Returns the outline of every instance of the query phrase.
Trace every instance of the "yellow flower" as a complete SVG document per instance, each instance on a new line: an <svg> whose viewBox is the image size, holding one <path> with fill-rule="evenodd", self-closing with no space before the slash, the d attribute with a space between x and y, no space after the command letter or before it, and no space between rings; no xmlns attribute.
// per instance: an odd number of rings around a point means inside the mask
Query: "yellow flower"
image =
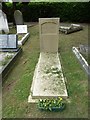
<svg viewBox="0 0 90 120"><path fill-rule="evenodd" d="M61 96L60 98L59 96L60 102L62 100Z"/></svg>

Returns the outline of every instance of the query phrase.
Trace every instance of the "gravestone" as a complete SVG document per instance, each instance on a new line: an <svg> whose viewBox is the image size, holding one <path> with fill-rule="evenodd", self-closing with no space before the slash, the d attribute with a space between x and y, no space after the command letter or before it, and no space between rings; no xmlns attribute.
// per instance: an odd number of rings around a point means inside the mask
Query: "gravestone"
<svg viewBox="0 0 90 120"><path fill-rule="evenodd" d="M22 13L18 10L17 9L14 13L14 16L16 25L23 25L24 23Z"/></svg>
<svg viewBox="0 0 90 120"><path fill-rule="evenodd" d="M4 33L8 34L9 32L8 24L6 15L1 9L0 12L0 33L4 32Z"/></svg>
<svg viewBox="0 0 90 120"><path fill-rule="evenodd" d="M17 36L18 35L14 34L9 35L3 34L4 35L0 35L0 51L17 51L18 49Z"/></svg>
<svg viewBox="0 0 90 120"><path fill-rule="evenodd" d="M31 96L29 96L28 102L34 101L31 99L38 99L58 97L62 97L67 98L68 96L64 78L61 65L59 58L58 49L59 31L59 18L39 18L39 23L40 41L40 54L38 62L36 66L33 78L33 80L31 88Z"/></svg>
<svg viewBox="0 0 90 120"><path fill-rule="evenodd" d="M58 52L58 46L59 32L59 18L39 18L39 25L40 39L40 51L43 52Z"/></svg>

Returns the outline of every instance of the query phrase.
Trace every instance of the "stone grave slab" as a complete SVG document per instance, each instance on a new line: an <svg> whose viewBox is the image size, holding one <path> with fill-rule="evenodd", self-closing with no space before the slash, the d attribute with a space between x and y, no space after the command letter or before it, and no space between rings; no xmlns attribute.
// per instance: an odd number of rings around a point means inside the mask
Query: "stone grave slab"
<svg viewBox="0 0 90 120"><path fill-rule="evenodd" d="M59 27L59 31L61 31L63 33L67 34L71 33L82 30L83 28L81 25L77 24L72 24L69 26L61 26Z"/></svg>
<svg viewBox="0 0 90 120"><path fill-rule="evenodd" d="M68 96L67 93L65 82L61 66L59 58L58 53L42 53L44 52L40 53L40 55L37 66L36 67L33 79L32 87L31 88L32 98L42 98L55 97L60 96L66 98Z"/></svg>
<svg viewBox="0 0 90 120"><path fill-rule="evenodd" d="M18 48L18 51L14 51L10 52L12 51L8 52L7 51L3 52L0 52L0 77L2 77L2 81L3 83L5 79L4 79L7 74L9 73L15 62L17 58L18 57L19 57L22 51L22 49L20 48Z"/></svg>
<svg viewBox="0 0 90 120"><path fill-rule="evenodd" d="M0 38L0 51L17 51L18 49L18 45L17 41L18 39L16 34L10 34L12 35L8 34L10 35L3 34L3 36L1 33Z"/></svg>

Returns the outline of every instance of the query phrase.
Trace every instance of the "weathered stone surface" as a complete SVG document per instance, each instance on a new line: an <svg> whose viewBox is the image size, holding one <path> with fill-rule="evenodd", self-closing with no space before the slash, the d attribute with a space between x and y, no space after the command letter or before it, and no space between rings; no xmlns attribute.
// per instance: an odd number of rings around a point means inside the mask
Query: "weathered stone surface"
<svg viewBox="0 0 90 120"><path fill-rule="evenodd" d="M57 52L58 52L58 46L59 32L59 18L39 18L39 27L40 41L40 51L43 52L51 52L49 53L54 52L52 53Z"/></svg>
<svg viewBox="0 0 90 120"><path fill-rule="evenodd" d="M22 13L18 10L17 9L14 13L14 16L16 25L23 25L24 24L23 17Z"/></svg>
<svg viewBox="0 0 90 120"><path fill-rule="evenodd" d="M90 67L87 62L84 58L80 53L76 47L73 47L72 49L74 53L78 59L84 69L89 76L90 76Z"/></svg>
<svg viewBox="0 0 90 120"><path fill-rule="evenodd" d="M9 29L7 19L6 15L1 9L0 11L0 33L4 33L2 32L7 33L9 33Z"/></svg>
<svg viewBox="0 0 90 120"><path fill-rule="evenodd" d="M0 49L1 49L5 48L3 49L13 48L17 48L17 35L12 35L14 34L8 35L2 34L4 35L0 35Z"/></svg>
<svg viewBox="0 0 90 120"><path fill-rule="evenodd" d="M60 62L59 57L57 52L57 54L55 53L40 53L40 55L38 63L36 67L33 79L32 87L31 88L32 98L38 98L51 97L55 97L59 96L67 98L66 97L68 96L67 93L66 87L63 74L62 71Z"/></svg>

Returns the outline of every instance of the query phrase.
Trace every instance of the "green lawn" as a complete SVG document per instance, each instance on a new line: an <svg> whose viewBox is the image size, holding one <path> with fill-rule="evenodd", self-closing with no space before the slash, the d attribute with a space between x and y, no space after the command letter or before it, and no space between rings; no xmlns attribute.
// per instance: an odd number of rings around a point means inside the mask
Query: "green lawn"
<svg viewBox="0 0 90 120"><path fill-rule="evenodd" d="M39 52L40 54L39 39L39 30L38 25L31 27L29 27L30 35L29 39L28 40L22 48L23 48L23 51L20 57L17 59L15 64L13 68L5 80L2 91L3 95L2 102L3 100L2 106L3 106L2 110L3 114L3 118L87 118L88 116L88 78L85 72L82 68L74 54L73 55L72 48L74 46L79 46L79 44L83 44L88 42L88 26L87 24L83 24L84 26L84 30L67 35L63 34L60 34L59 43L59 48L60 58L64 75L66 77L68 94L69 94L69 98L66 101L66 109L62 112L45 112L39 111L36 104L31 104L27 102L30 91L30 89L36 64L38 62Z"/></svg>

